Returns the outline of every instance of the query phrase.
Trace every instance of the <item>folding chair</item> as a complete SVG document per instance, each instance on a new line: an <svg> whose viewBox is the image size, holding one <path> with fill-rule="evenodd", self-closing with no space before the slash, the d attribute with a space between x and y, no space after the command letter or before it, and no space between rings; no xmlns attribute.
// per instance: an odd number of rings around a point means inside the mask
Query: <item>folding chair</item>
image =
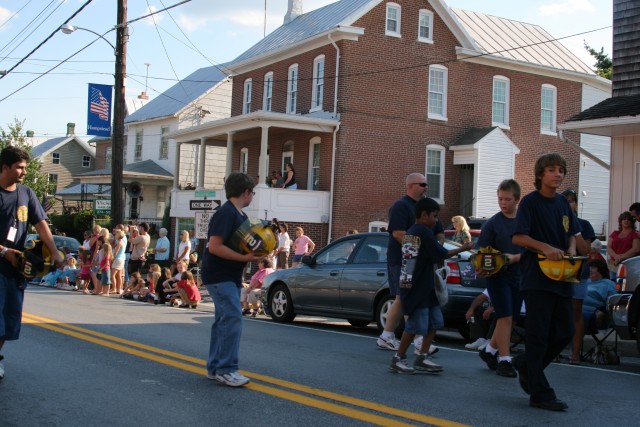
<svg viewBox="0 0 640 427"><path fill-rule="evenodd" d="M584 343L581 355L581 361L590 361L596 351L604 346L605 342L611 334L614 334L614 351L617 356L618 350L618 336L614 328L608 323L606 312L606 307L599 307L594 310L587 308L583 310L583 314L585 329L585 336L590 335L595 343L591 349L584 351ZM601 322L597 322L600 316Z"/></svg>

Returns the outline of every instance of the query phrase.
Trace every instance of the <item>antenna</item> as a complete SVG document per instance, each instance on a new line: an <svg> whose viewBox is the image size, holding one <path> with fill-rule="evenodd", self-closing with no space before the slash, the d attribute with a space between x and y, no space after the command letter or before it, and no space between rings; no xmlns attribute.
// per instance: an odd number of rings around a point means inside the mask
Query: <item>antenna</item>
<svg viewBox="0 0 640 427"><path fill-rule="evenodd" d="M145 92L147 92L148 84L147 86L148 80L148 74L149 66L152 64L148 63L144 63L144 64L146 67L145 87Z"/></svg>

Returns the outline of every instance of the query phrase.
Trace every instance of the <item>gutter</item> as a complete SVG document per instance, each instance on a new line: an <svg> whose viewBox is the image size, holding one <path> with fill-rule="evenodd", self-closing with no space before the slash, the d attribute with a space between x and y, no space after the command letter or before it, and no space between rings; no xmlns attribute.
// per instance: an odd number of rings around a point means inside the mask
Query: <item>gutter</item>
<svg viewBox="0 0 640 427"><path fill-rule="evenodd" d="M604 168L608 171L610 170L610 165L595 155L569 139L564 134L563 130L559 128L558 133L558 138L572 147L578 150L582 154L583 154L590 159Z"/></svg>
<svg viewBox="0 0 640 427"><path fill-rule="evenodd" d="M331 242L332 230L333 208L335 185L335 169L337 137L337 133L340 127L340 123L338 122L333 133L332 150L331 182L330 187L330 198L329 211L327 244ZM340 60L340 50L339 48L331 37L331 33L327 34L329 40L336 50L336 65L334 83L334 100L333 111L334 119L337 118L338 85L339 68Z"/></svg>

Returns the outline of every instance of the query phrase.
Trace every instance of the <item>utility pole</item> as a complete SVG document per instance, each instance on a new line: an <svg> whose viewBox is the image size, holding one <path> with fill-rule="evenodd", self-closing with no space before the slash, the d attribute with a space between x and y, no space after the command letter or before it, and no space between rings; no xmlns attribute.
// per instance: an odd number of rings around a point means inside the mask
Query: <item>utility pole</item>
<svg viewBox="0 0 640 427"><path fill-rule="evenodd" d="M112 225L120 224L123 220L123 188L122 183L123 179L124 155L124 123L126 111L125 103L126 51L128 33L126 25L127 19L127 0L118 0L117 13L116 53L115 66L115 101L112 140L112 165L111 188L111 209Z"/></svg>

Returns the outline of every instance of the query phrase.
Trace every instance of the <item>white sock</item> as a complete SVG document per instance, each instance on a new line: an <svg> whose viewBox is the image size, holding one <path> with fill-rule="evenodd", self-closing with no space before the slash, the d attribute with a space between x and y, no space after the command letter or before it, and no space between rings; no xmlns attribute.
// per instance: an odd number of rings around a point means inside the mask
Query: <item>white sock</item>
<svg viewBox="0 0 640 427"><path fill-rule="evenodd" d="M499 356L498 359L499 362L506 361L508 361L510 364L512 361L512 357L510 356Z"/></svg>
<svg viewBox="0 0 640 427"><path fill-rule="evenodd" d="M492 347L490 343L485 347L485 351L493 355L495 355L496 354L498 350Z"/></svg>
<svg viewBox="0 0 640 427"><path fill-rule="evenodd" d="M390 331L383 331L381 338L386 339L394 338L395 337L394 332Z"/></svg>

